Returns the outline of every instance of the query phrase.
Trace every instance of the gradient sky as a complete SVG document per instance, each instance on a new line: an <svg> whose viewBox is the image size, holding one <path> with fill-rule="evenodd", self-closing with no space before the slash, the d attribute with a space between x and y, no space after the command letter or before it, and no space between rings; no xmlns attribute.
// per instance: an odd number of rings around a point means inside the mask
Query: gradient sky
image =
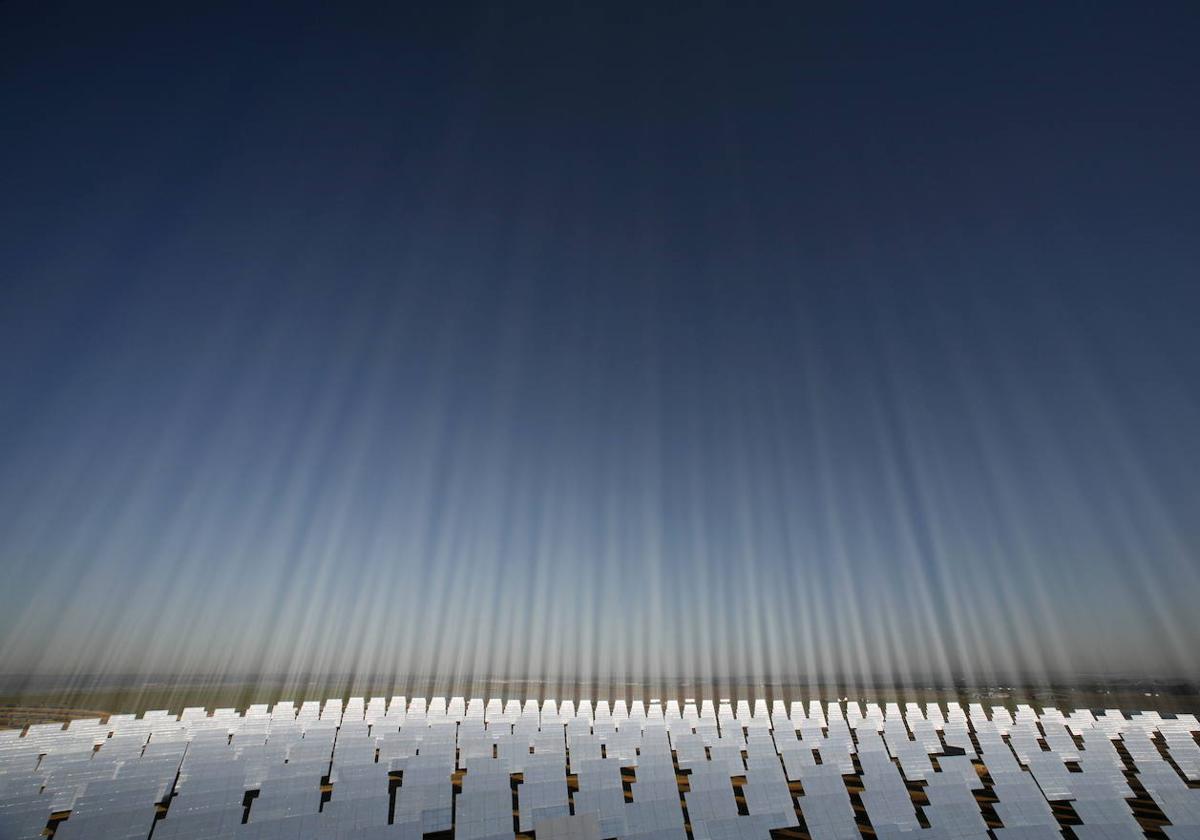
<svg viewBox="0 0 1200 840"><path fill-rule="evenodd" d="M1189 4L755 4L680 6L361 6L7 2L0 9L0 672L63 673L361 670L447 674L963 676L1198 675L1200 586L1200 6Z"/></svg>

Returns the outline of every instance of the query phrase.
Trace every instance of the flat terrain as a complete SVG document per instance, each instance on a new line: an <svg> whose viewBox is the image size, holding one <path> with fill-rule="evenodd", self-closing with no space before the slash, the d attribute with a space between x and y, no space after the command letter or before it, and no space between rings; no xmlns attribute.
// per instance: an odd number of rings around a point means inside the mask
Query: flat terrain
<svg viewBox="0 0 1200 840"><path fill-rule="evenodd" d="M855 686L817 683L751 682L742 680L614 682L479 679L474 681L285 678L190 679L176 678L88 681L72 684L56 684L47 680L0 681L0 721L65 720L111 713L141 713L148 710L167 710L177 713L190 706L244 709L255 704L273 704L281 700L324 700L331 697L454 696L577 700L603 697L633 701L701 699L765 699L769 704L775 700L846 699L861 702L976 703L1013 709L1022 702L1038 708L1150 711L1169 713L1200 713L1200 687L1178 682L1113 682L1106 684L1000 686L939 688L916 685Z"/></svg>

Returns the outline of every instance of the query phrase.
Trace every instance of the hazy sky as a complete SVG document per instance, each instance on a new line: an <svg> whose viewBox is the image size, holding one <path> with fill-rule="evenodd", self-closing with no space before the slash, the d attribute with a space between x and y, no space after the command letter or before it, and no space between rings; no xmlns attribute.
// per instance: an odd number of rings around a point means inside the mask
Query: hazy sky
<svg viewBox="0 0 1200 840"><path fill-rule="evenodd" d="M0 671L336 671L598 675L815 675L1197 674L1200 643L1200 72L1197 4L684 4L673 12L630 6L391 4L336 11L299 4L0 4Z"/></svg>

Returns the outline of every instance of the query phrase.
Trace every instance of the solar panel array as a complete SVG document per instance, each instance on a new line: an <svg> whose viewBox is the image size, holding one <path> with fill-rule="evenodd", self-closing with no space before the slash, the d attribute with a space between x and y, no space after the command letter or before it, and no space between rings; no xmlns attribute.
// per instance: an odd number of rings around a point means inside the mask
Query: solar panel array
<svg viewBox="0 0 1200 840"><path fill-rule="evenodd" d="M374 697L233 709L158 711L0 731L0 839L43 837L146 840L360 838L413 838L440 833L476 840L531 834L544 840L772 837L860 838L865 830L884 840L1083 838L1200 837L1200 727L1195 716L1048 709L900 704L739 701L574 701Z"/></svg>

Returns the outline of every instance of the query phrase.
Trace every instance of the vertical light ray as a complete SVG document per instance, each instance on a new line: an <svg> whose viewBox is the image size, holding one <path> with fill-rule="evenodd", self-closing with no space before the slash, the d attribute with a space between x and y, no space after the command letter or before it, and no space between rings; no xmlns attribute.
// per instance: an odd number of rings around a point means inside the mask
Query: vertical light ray
<svg viewBox="0 0 1200 840"><path fill-rule="evenodd" d="M240 12L199 34L169 16L88 29L78 21L22 45L0 21L12 153L3 156L0 254L0 676L52 675L71 688L112 680L210 688L227 680L305 692L323 685L387 684L405 692L487 692L495 680L550 694L632 695L662 684L736 693L757 685L913 692L927 683L1050 682L1089 675L1197 679L1199 398L1195 346L1195 118L1184 78L1194 40L1137 19L1082 33L1052 10L1001 21L1003 49L950 15L951 53L906 19L848 20L840 9L801 9L776 20L709 9L634 28L622 17L562 10L532 19L498 10L425 19L397 6L367 26L350 11L319 38L291 20ZM1128 46L1120 86L1090 83L1113 73L1109 36ZM1078 35L1061 53L1024 37ZM893 56L894 26L915 46Z"/></svg>

